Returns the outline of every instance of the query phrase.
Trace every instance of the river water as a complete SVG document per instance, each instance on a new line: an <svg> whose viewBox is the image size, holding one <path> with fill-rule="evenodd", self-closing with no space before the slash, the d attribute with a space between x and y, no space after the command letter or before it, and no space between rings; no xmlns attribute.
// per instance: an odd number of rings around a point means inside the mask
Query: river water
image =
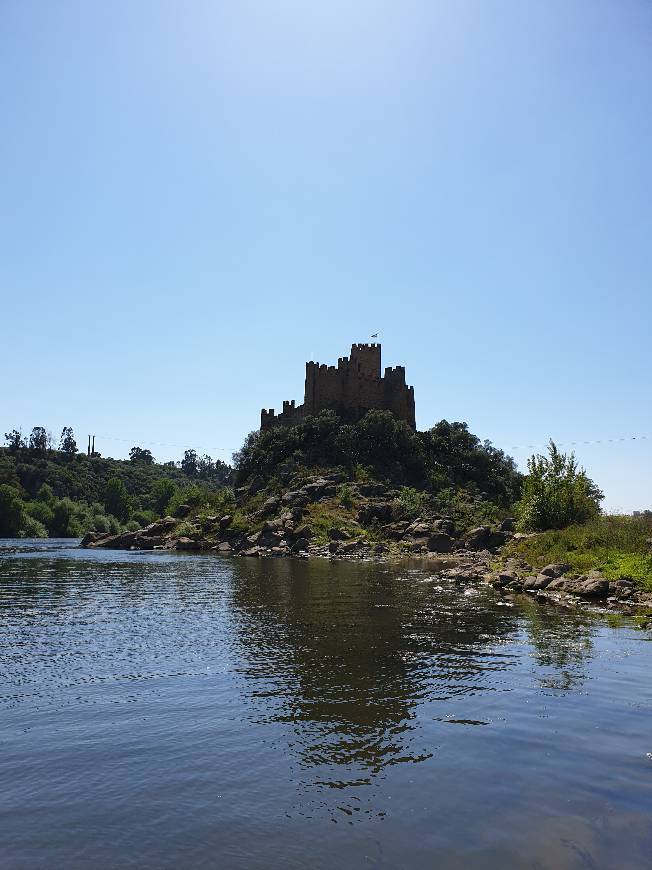
<svg viewBox="0 0 652 870"><path fill-rule="evenodd" d="M441 580L431 566L232 558L202 555L77 550L71 541L0 541L0 867L5 868L510 868L646 868L652 866L652 666L652 635L633 626L531 604L506 602L488 587L465 587Z"/></svg>

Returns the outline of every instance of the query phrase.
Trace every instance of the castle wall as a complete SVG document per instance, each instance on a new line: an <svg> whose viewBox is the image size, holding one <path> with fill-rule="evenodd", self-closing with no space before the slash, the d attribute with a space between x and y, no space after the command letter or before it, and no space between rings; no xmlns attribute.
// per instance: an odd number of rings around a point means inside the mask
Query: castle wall
<svg viewBox="0 0 652 870"><path fill-rule="evenodd" d="M414 389L405 384L405 371L404 367L386 368L384 377L381 377L381 344L353 344L350 357L339 358L337 367L311 362L306 363L305 393L304 404L296 407L294 402L283 402L283 412L277 416L273 409L261 411L261 430L278 425L296 425L307 417L329 409L336 411L343 419L353 422L361 418L368 410L377 409L390 410L399 420L404 420L415 428Z"/></svg>

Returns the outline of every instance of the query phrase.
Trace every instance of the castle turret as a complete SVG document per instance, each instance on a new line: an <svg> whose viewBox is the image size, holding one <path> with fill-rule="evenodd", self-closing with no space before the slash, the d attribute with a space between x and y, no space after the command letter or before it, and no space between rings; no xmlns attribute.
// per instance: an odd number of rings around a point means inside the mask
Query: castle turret
<svg viewBox="0 0 652 870"><path fill-rule="evenodd" d="M261 430L280 425L292 426L302 422L306 417L318 414L325 410L333 410L343 420L354 423L370 410L375 409L391 411L398 419L403 420L415 428L414 393L413 388L406 385L404 367L387 368L381 378L381 343L352 344L350 357L339 357L337 366L329 366L313 361L306 362L304 403L298 406L292 401L283 401L283 412L276 415L273 409L264 409L261 413Z"/></svg>
<svg viewBox="0 0 652 870"><path fill-rule="evenodd" d="M374 344L353 344L351 349L350 364L356 373L364 377L380 378L381 374L381 344L372 343Z"/></svg>

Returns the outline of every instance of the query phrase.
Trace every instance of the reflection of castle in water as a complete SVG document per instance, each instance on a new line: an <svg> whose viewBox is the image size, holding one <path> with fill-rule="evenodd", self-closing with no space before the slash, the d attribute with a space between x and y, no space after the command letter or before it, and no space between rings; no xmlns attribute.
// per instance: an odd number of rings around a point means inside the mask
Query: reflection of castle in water
<svg viewBox="0 0 652 870"><path fill-rule="evenodd" d="M234 562L233 593L237 627L245 661L246 689L260 705L262 722L294 724L293 750L298 752L303 767L330 765L334 769L320 777L334 785L362 781L391 764L420 761L433 753L427 736L416 723L417 708L425 702L481 692L487 687L492 671L512 667L508 657L488 670L483 651L516 632L516 617L507 609L489 619L486 612L455 589L436 593L436 608L431 583L408 582L395 574L397 569L366 563L344 563L246 560Z"/></svg>

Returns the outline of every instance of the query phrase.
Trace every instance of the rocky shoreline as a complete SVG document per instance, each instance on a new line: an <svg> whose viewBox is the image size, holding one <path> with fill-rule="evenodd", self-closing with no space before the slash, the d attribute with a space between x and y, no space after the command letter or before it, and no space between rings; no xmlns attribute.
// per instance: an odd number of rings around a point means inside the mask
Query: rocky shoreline
<svg viewBox="0 0 652 870"><path fill-rule="evenodd" d="M86 548L204 552L250 558L273 557L318 558L398 562L410 557L449 562L440 572L444 578L461 582L487 582L499 593L506 596L526 594L540 602L566 607L589 606L633 614L652 610L652 594L638 589L632 580L622 579L612 583L595 571L579 577L567 577L568 565L551 564L536 570L523 559L503 553L505 546L525 536L514 533L514 519L507 518L495 527L480 526L460 534L451 517L432 513L412 519L395 519L395 492L380 483L354 484L338 473L314 478L280 495L269 495L251 514L193 515L191 507L183 504L175 513L138 530L112 535L90 532L79 545ZM342 483L355 506L353 519L349 509L347 522L334 522L326 528L316 526L313 505L336 519ZM251 493L239 493L240 504Z"/></svg>

